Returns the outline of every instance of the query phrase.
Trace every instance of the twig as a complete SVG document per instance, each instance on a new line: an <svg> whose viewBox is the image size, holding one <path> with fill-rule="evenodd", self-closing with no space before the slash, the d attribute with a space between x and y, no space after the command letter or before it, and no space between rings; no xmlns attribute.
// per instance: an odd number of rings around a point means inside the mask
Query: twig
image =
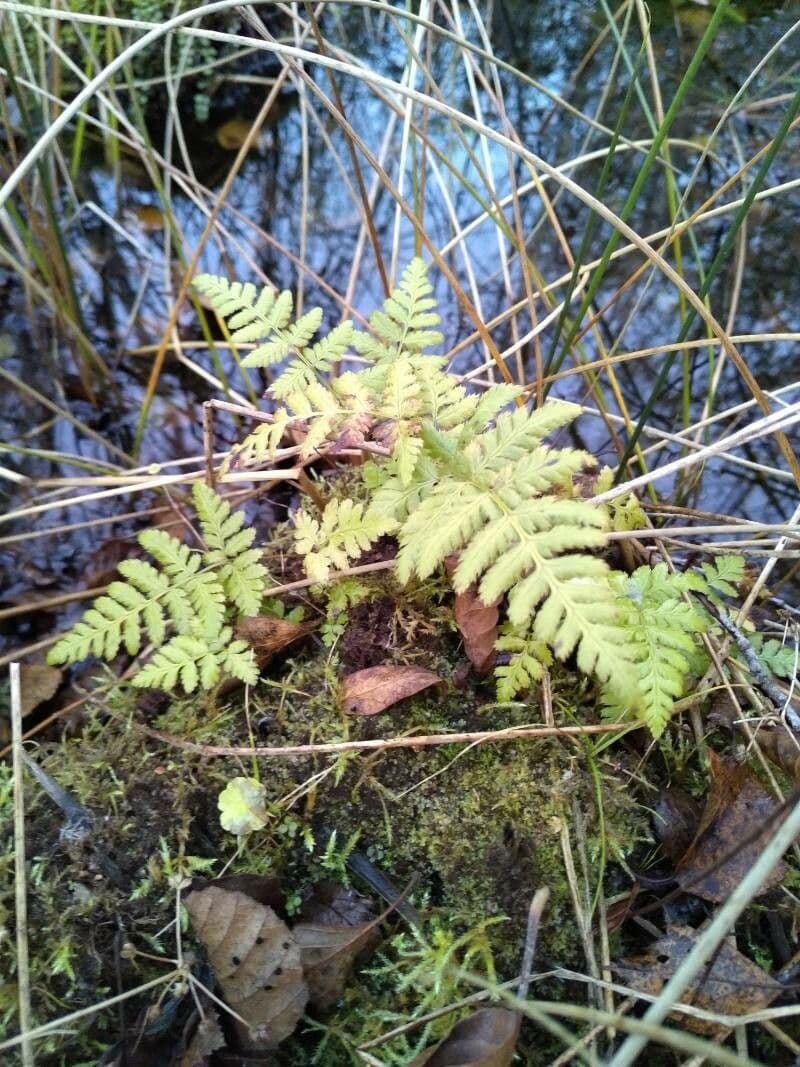
<svg viewBox="0 0 800 1067"><path fill-rule="evenodd" d="M30 1036L31 1020L26 881L25 829L20 665L15 662L9 667L13 752L15 872L16 940L17 957L16 962L19 1021L23 1067L33 1067L34 1062L32 1042Z"/></svg>
<svg viewBox="0 0 800 1067"><path fill-rule="evenodd" d="M449 744L514 740L531 737L579 736L584 734L623 733L641 725L626 723L589 725L582 727L514 727L503 730L399 737L290 746L258 746L254 747L206 745L194 743L134 722L135 729L166 744L204 756L281 757L298 757L338 753L346 751L380 751L388 749L428 747Z"/></svg>
<svg viewBox="0 0 800 1067"><path fill-rule="evenodd" d="M784 715L791 728L796 732L800 731L800 716L791 706L789 701L769 675L760 660L751 642L728 615L717 609L710 599L702 594L696 594L737 646L756 685L767 697L779 712Z"/></svg>

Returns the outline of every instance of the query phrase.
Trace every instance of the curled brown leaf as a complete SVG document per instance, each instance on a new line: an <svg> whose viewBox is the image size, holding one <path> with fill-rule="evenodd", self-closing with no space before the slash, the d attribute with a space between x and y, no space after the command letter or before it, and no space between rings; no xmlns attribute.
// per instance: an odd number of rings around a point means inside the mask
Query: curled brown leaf
<svg viewBox="0 0 800 1067"><path fill-rule="evenodd" d="M393 665L381 665L354 672L343 679L342 686L343 703L345 710L357 715L368 716L376 714L397 703L431 686L443 683L441 678L427 669L415 666Z"/></svg>

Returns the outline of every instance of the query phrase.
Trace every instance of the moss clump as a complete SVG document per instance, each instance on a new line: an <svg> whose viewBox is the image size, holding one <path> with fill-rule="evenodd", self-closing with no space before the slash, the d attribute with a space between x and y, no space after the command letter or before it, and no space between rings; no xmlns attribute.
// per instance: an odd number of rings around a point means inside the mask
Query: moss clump
<svg viewBox="0 0 800 1067"><path fill-rule="evenodd" d="M314 636L290 659L275 661L248 701L249 725L239 694L218 705L212 698L173 701L161 709L119 689L87 717L80 736L44 745L36 754L41 765L96 816L90 844L74 849L59 842L60 814L30 780L27 784L34 1006L38 1023L91 1004L164 973L169 964L119 957L120 939L158 955L173 956L171 874L216 874L235 853L236 842L220 829L215 799L230 777L254 771L250 760L204 758L164 744L139 730L143 724L204 745L287 745L509 727L540 719L539 709L521 704L494 706L490 686L476 678L454 686L464 664L442 583L400 591L385 574L365 580L365 595L345 611L330 647ZM279 876L290 912L297 910L310 886L333 875L347 881L343 845L350 840L400 891L413 882L410 899L424 918L418 936L401 919L390 919L381 953L367 973L357 974L334 1012L291 1040L285 1062L349 1063L355 1044L384 1031L397 1019L439 1006L471 991L457 976L454 961L505 981L518 970L528 906L535 889L547 885L552 893L537 952L541 963L583 967L581 943L562 855L562 833L582 842L589 869L597 872L604 836L618 839L622 852L637 834L637 810L604 778L604 825L597 814L595 782L579 743L543 739L485 744L470 748L447 746L258 761L271 818L265 830L250 837L230 870ZM349 716L340 707L340 678L375 657L374 636L382 662L414 662L436 671L446 683L369 719ZM97 1049L117 1039L118 1019L111 1011L93 1016L75 1036L54 1036L42 1049L42 1064L96 1062ZM11 871L11 802L8 788L1 796L0 865ZM437 1035L435 1027L386 1053L405 1063L415 1042ZM308 618L326 613L325 594L304 601ZM434 997L423 975L441 964L442 980ZM553 675L554 700L566 702L566 676ZM126 1010L129 1027L151 1000L132 1001ZM4 973L13 974L12 938L2 945ZM13 910L12 890L0 889L0 912ZM331 854L330 837L335 830L339 860ZM11 996L5 1016L10 1028L14 1014ZM445 1016L437 1026L445 1031L454 1020ZM370 886L354 881L359 889L374 896Z"/></svg>

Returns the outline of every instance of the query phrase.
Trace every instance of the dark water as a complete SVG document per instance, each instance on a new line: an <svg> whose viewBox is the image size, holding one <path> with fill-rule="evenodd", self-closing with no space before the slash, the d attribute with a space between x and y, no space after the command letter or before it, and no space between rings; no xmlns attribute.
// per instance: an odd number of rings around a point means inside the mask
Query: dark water
<svg viewBox="0 0 800 1067"><path fill-rule="evenodd" d="M76 344L43 309L31 311L19 279L0 266L0 336L3 366L125 452L130 451L153 355L134 350L159 342L182 270L161 222L157 195L136 159L124 154L120 168L107 167L99 149L89 150L76 186L78 204L63 196L64 234L87 334L113 372L92 396L80 378ZM280 248L299 253L302 174L301 112L297 90L287 90L235 181L220 219L232 237L221 246L209 241L199 269L249 279L255 262L278 287L297 287L297 269ZM588 114L594 112L606 89L616 47L609 35L585 63L586 52L606 23L597 4L570 1L543 3L506 1L493 3L489 22L494 52ZM0 569L5 603L81 585L108 539L132 537L135 521L16 542L1 541L16 534L136 510L154 502L140 494L62 508L0 527ZM800 288L800 190L791 190L757 204L747 225L747 249L732 332L739 334L797 331ZM344 293L359 246L360 214L341 169L353 180L345 145L329 117L318 106L319 126L310 121L306 263L331 286ZM760 56L800 17L800 5L739 4L714 44L672 134L694 140L709 135L726 103ZM789 94L798 88L799 33L759 77L722 133L688 200L695 208L776 132ZM446 166L481 187L469 151L492 170L498 198L512 191L508 157L503 147L490 143L487 158L472 134L462 144L442 117L433 114L428 133L445 157L436 163L446 199L431 168L426 175L426 229L441 247L454 235L450 209L464 227L483 209ZM251 81L225 82L215 90L208 122L195 121L192 82L182 87L180 101L191 165L211 202L236 154L219 143L238 121L254 117L268 89ZM162 462L202 452L199 404L220 392L172 358L168 359L137 458L142 463ZM527 147L554 165L601 147L607 140L537 90L500 71L509 120ZM605 348L629 351L676 340L682 314L677 291L658 275L647 289L640 283L602 315L598 329ZM4 382L0 399L0 440L16 446L68 452L88 460L117 463L120 459L77 428ZM709 510L772 521L787 520L798 500L791 482L721 463L708 469L694 504ZM653 47L666 107L710 13L701 5L654 6ZM387 20L342 7L328 32L369 68L396 78L402 74L406 48ZM484 321L525 294L519 266L511 259L508 283L502 273L495 228L484 223L467 241ZM520 201L530 259L548 281L570 269L538 195ZM372 90L353 78L339 78L345 113L373 152L379 153L390 112ZM800 378L797 341L739 346L763 388L781 388ZM445 43L434 50L433 71L446 102L471 112L469 84L459 55ZM731 214L695 227L699 264L688 241L683 244L685 278L695 287L729 229ZM644 235L669 224L663 169L656 166L629 222ZM620 365L618 379L633 418L650 397L660 358ZM683 367L677 359L650 424L675 433L682 424ZM192 252L206 217L174 182L170 202L186 250ZM367 243L354 289L354 307L366 315L384 297L373 255ZM575 252L587 221L587 208L549 185L560 227ZM602 198L618 212L637 171L637 156L628 152L616 157ZM7 452L5 465L34 479L86 473L64 463ZM442 278L436 282L449 346L472 330ZM790 134L765 183L773 186L798 176L799 135ZM711 304L717 319L727 325L737 281L730 263L711 288ZM713 367L704 349L691 359L692 413L697 418ZM28 642L53 628L53 616L17 620L7 628L7 646ZM374 212L383 255L390 261L395 211L389 196L380 194ZM718 411L750 398L734 367L725 368L715 401ZM594 303L601 308L640 259L629 256L611 267ZM148 112L154 145L164 151L164 111L157 87L150 90ZM699 152L676 145L671 158L679 190L684 189ZM610 90L601 121L612 127L620 114L629 77L626 72ZM42 491L1 482L6 510L42 500ZM636 97L623 124L626 138L648 138L651 128ZM234 68L248 79L275 76L277 63L261 53ZM600 421L585 420L582 431L593 450L611 459L610 442ZM741 452L747 459L785 468L769 438ZM305 306L319 303L338 322L338 305L309 278L305 278ZM196 316L188 303L179 318L183 341L202 339ZM571 172L588 191L597 188L602 158ZM557 384L554 394L586 401L585 383L575 376ZM224 348L216 353L234 389L244 391L239 373ZM400 265L416 251L408 222L400 227ZM185 350L208 373L219 373L209 352L202 347ZM460 355L458 367L471 367L486 358L477 344ZM611 231L601 223L586 256L597 256ZM456 249L448 260L469 292L462 253ZM385 162L394 175L400 147L399 124ZM239 430L222 420L217 447L233 442ZM515 185L530 181L530 171L517 159L512 166ZM488 122L498 129L501 123L484 92L480 98ZM512 342L511 328L503 324L493 334L499 348ZM586 360L601 354L591 333L583 342ZM630 56L635 60L640 37L634 21L630 27ZM653 104L646 64L639 71L643 94ZM552 329L542 334L545 357L556 342ZM533 378L532 352L524 348L527 378ZM172 140L172 157L183 170L178 139ZM328 92L327 76L318 70L316 82ZM742 195L741 183L721 199ZM531 327L522 314L520 334Z"/></svg>

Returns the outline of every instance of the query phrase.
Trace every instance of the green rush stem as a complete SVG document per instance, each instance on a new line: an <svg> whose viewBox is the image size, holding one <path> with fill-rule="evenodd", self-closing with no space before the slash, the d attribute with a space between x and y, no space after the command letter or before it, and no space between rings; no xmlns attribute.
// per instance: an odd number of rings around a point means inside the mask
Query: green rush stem
<svg viewBox="0 0 800 1067"><path fill-rule="evenodd" d="M737 235L795 119L800 111L800 89L795 94L778 131L763 159L755 176L734 218L732 225L713 260L698 291L698 296L705 301L712 283L722 266L735 241ZM659 398L677 354L673 352L667 356L649 397L638 419L616 472L614 485L623 480L627 464L636 448L640 436ZM696 318L696 311L692 307L684 319L676 341L680 343L686 340Z"/></svg>
<svg viewBox="0 0 800 1067"><path fill-rule="evenodd" d="M627 222L651 170L661 151L662 146L693 82L730 4L730 0L720 0L691 60L649 149L619 215L622 222ZM563 342L557 365L563 361L577 334L580 323L590 308L608 267L611 257L621 238L620 232L615 229L605 246L601 259L584 296L578 313L568 336ZM546 374L554 361L552 355L548 360Z"/></svg>

